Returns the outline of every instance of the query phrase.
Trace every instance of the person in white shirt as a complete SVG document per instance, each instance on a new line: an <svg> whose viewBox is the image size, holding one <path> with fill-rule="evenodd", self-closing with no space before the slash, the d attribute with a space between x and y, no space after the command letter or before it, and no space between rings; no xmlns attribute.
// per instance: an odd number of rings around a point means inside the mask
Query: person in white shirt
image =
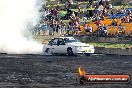
<svg viewBox="0 0 132 88"><path fill-rule="evenodd" d="M100 5L97 10L97 14L102 15L102 12L104 8L103 5Z"/></svg>
<svg viewBox="0 0 132 88"><path fill-rule="evenodd" d="M103 5L100 5L98 8L99 11L103 11L104 8Z"/></svg>
<svg viewBox="0 0 132 88"><path fill-rule="evenodd" d="M112 9L112 4L109 4L109 9Z"/></svg>
<svg viewBox="0 0 132 88"><path fill-rule="evenodd" d="M105 0L107 6L110 2L110 0Z"/></svg>

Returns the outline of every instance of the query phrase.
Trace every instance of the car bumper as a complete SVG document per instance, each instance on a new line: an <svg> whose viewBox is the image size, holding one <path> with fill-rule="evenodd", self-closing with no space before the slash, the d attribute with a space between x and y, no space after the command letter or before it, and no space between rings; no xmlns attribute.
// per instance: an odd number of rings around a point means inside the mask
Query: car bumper
<svg viewBox="0 0 132 88"><path fill-rule="evenodd" d="M87 53L91 54L95 52L95 49L93 48L77 48L77 54L86 53Z"/></svg>

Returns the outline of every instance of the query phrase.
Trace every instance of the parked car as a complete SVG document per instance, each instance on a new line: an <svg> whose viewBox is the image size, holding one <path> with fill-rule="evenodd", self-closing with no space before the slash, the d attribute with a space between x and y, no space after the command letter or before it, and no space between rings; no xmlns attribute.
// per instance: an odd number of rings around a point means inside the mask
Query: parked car
<svg viewBox="0 0 132 88"><path fill-rule="evenodd" d="M49 41L49 42L44 52L50 53L53 54L66 54L70 56L78 54L85 54L86 56L90 56L89 55L94 53L95 50L93 45L88 44L84 43L83 43L77 39L76 39L73 37L58 37L60 38L55 38Z"/></svg>

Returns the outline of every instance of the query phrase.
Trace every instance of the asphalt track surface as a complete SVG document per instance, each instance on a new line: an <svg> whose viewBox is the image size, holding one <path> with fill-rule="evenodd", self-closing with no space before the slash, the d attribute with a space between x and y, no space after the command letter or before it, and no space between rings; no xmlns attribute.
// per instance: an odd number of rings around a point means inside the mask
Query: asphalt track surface
<svg viewBox="0 0 132 88"><path fill-rule="evenodd" d="M127 84L120 84L122 83L116 84L89 84L87 83L82 85L81 86L77 80L78 72L78 68L81 64L88 74L128 74L132 75L132 56L128 56L108 55L101 55L81 56L53 56L33 55L18 55L0 54L0 88L132 88L132 84L131 83Z"/></svg>

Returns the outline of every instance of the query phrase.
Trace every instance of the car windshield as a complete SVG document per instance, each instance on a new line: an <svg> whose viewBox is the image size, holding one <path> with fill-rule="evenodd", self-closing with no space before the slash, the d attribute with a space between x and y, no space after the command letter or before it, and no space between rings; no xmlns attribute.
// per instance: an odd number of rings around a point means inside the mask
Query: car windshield
<svg viewBox="0 0 132 88"><path fill-rule="evenodd" d="M78 42L82 42L80 40L76 39L71 39L73 40L66 39L65 42L67 43Z"/></svg>

